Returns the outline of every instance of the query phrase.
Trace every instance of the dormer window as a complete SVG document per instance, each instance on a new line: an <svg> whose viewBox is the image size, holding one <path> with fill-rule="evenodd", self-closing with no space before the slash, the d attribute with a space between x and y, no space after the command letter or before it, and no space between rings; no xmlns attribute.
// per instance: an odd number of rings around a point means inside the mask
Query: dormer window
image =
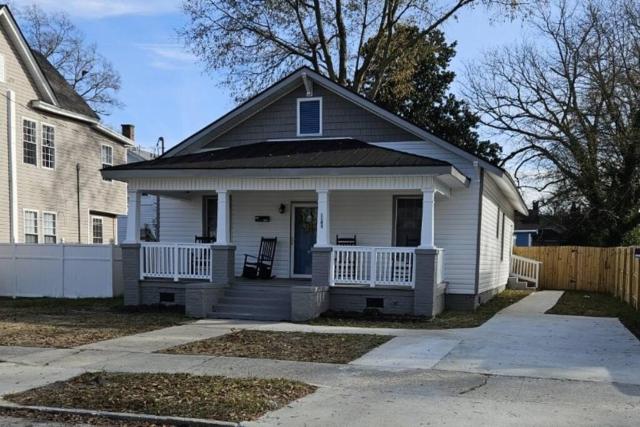
<svg viewBox="0 0 640 427"><path fill-rule="evenodd" d="M308 98L301 98L297 99L297 136L322 136L322 98L318 97L310 97Z"/></svg>

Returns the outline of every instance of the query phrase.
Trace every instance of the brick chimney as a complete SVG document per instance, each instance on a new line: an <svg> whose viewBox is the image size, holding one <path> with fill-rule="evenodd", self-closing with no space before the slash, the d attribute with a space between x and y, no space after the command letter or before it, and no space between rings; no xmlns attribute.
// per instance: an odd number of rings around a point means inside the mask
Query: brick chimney
<svg viewBox="0 0 640 427"><path fill-rule="evenodd" d="M122 124L121 126L122 130L122 134L133 141L135 141L135 126L132 124Z"/></svg>

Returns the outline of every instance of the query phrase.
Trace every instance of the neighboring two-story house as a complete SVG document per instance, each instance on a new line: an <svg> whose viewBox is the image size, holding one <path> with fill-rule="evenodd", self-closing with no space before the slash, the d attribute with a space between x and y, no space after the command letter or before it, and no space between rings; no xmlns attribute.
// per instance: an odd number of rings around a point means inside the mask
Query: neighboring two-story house
<svg viewBox="0 0 640 427"><path fill-rule="evenodd" d="M43 56L30 49L8 7L2 6L0 10L0 150L0 242L33 243L108 243L117 241L117 216L126 212L126 184L102 178L100 168L126 163L126 148L132 144L130 139L102 125L98 116Z"/></svg>

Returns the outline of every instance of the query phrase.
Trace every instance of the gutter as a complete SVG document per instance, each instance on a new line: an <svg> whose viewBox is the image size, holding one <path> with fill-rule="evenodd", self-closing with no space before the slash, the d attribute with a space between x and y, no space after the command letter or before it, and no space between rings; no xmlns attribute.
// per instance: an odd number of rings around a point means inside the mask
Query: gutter
<svg viewBox="0 0 640 427"><path fill-rule="evenodd" d="M126 146L135 146L134 141L115 131L103 125L96 119L80 114L72 112L39 100L35 100L30 103L33 108L46 112L83 122L88 124L96 131Z"/></svg>

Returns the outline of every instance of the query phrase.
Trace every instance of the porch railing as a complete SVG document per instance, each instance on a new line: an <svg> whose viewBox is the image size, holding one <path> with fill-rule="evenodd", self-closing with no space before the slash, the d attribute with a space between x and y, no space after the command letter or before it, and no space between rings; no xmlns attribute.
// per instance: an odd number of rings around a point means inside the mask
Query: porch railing
<svg viewBox="0 0 640 427"><path fill-rule="evenodd" d="M511 275L523 280L534 283L536 288L538 287L541 262L528 258L516 255L511 255Z"/></svg>
<svg viewBox="0 0 640 427"><path fill-rule="evenodd" d="M402 286L413 287L415 283L415 248L393 247L337 246L333 246L331 262L331 285L366 285L373 287L380 285L389 286Z"/></svg>
<svg viewBox="0 0 640 427"><path fill-rule="evenodd" d="M141 242L140 259L140 278L143 280L149 278L166 278L178 281L181 279L212 280L212 254L211 245L207 244L198 244Z"/></svg>

